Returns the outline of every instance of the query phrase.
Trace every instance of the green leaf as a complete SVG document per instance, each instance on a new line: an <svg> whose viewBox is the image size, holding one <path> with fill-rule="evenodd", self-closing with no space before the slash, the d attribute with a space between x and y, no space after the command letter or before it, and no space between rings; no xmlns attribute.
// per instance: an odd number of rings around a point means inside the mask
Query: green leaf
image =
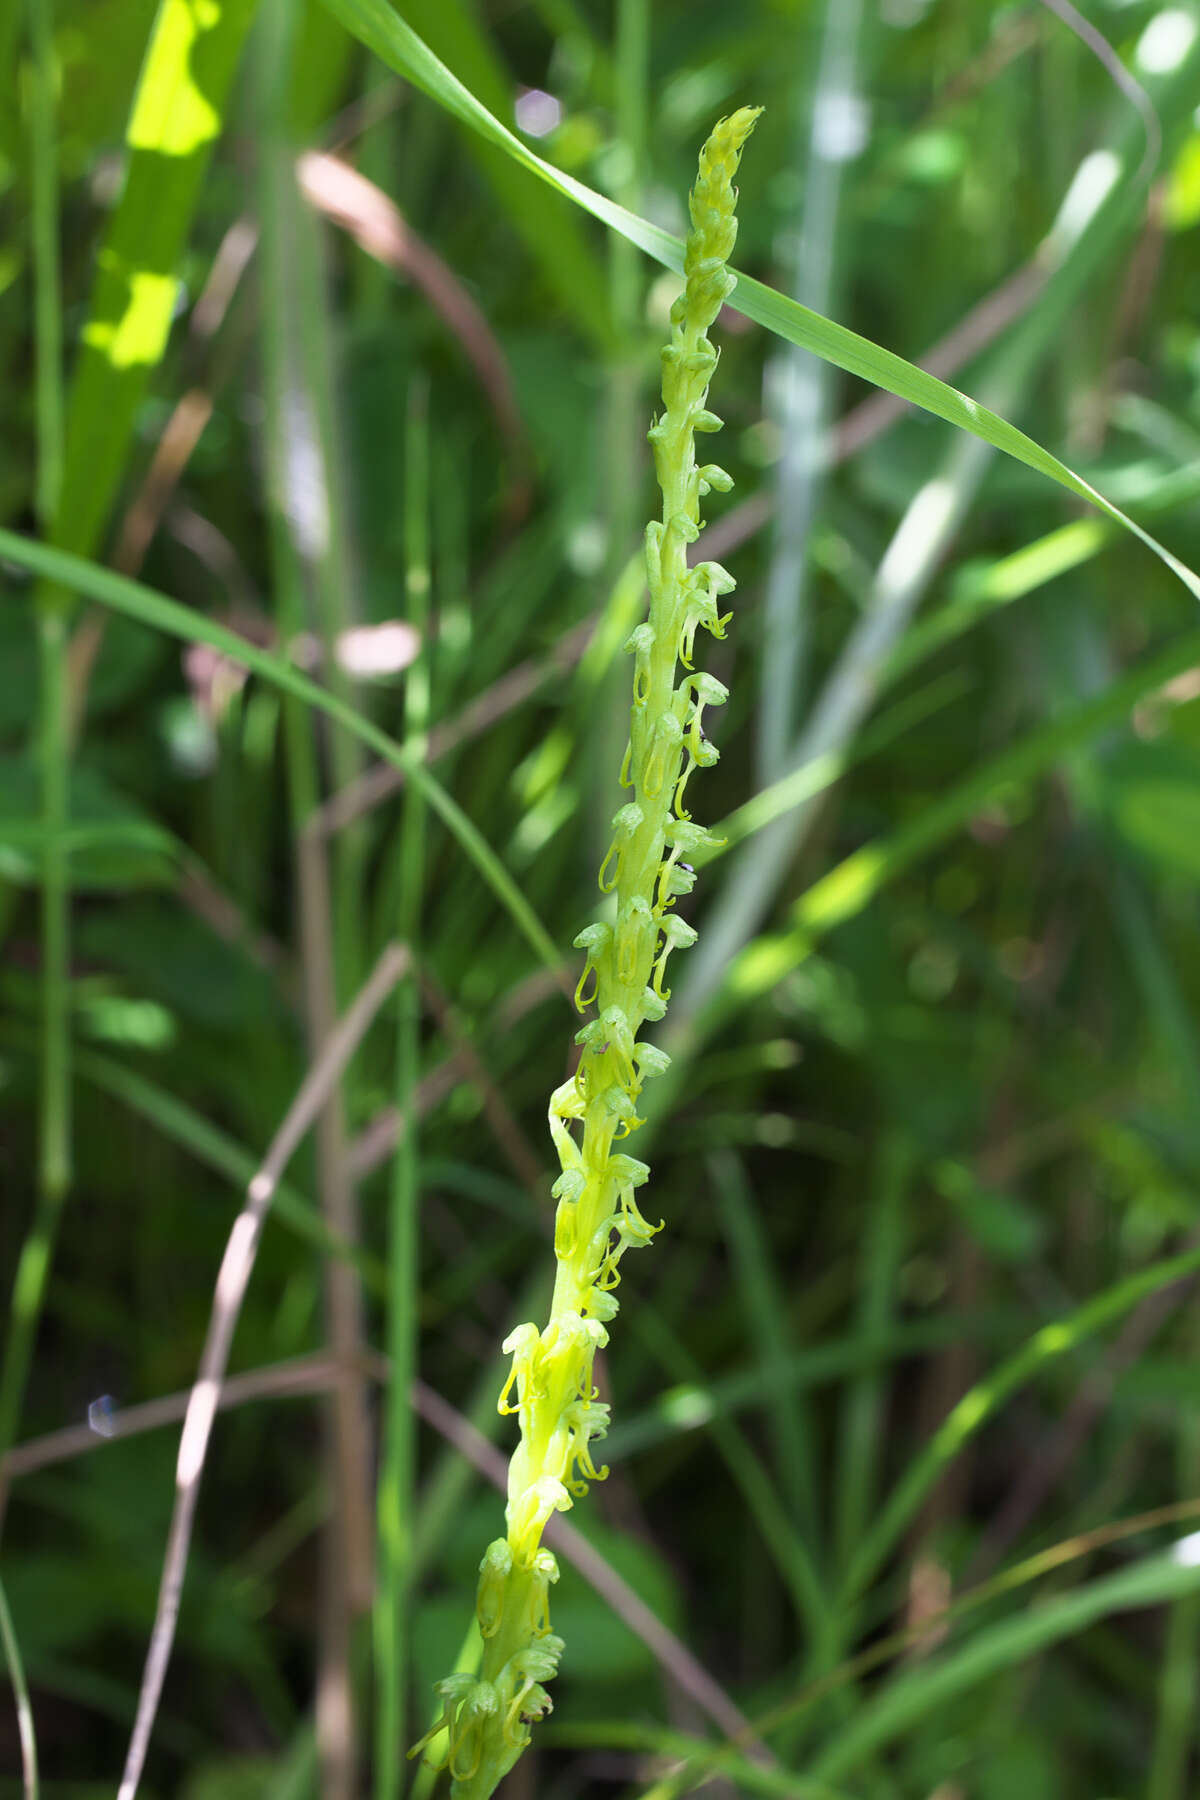
<svg viewBox="0 0 1200 1800"><path fill-rule="evenodd" d="M231 1038L243 1038L248 1028L274 1020L277 1029L288 1030L288 1014L283 1000L267 971L251 957L243 943L226 941L193 913L179 906L176 896L131 899L118 906L88 911L81 920L75 939L85 961L117 972L130 990L161 1002L186 1023Z"/></svg>
<svg viewBox="0 0 1200 1800"><path fill-rule="evenodd" d="M179 848L170 834L117 791L97 769L77 765L71 773L71 815L66 837L71 885L82 890L159 886L175 883ZM47 842L46 829L41 813L39 774L33 762L22 756L0 757L0 869L7 880L29 884L41 881Z"/></svg>
<svg viewBox="0 0 1200 1800"><path fill-rule="evenodd" d="M144 689L163 661L164 646L161 640L121 618L113 618L104 633L87 688L86 701L88 722L100 721L130 701ZM38 649L35 625L30 612L20 606L0 606L0 665L4 678L0 683L0 739L25 739L35 726L38 692Z"/></svg>
<svg viewBox="0 0 1200 1800"><path fill-rule="evenodd" d="M78 592L145 626L186 643L204 642L287 693L327 714L420 788L547 968L559 977L561 968L557 949L516 882L474 824L425 767L417 755L401 746L348 704L299 673L290 664L252 645L234 632L150 588L63 551L0 528L0 556L63 589Z"/></svg>

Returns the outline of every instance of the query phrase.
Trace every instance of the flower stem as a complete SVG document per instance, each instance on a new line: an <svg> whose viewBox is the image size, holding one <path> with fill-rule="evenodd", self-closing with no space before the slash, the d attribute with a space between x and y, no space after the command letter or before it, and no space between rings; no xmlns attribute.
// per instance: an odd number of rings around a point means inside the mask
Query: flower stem
<svg viewBox="0 0 1200 1800"><path fill-rule="evenodd" d="M513 1365L498 1406L519 1420L520 1440L510 1463L505 1536L490 1544L481 1564L476 1608L485 1649L478 1675L456 1673L439 1684L443 1716L411 1754L433 1740L451 1776L453 1800L486 1800L530 1741L530 1726L552 1708L543 1684L554 1676L564 1643L550 1632L548 1588L559 1578L555 1559L540 1543L546 1521L608 1472L594 1465L589 1444L605 1435L609 1415L593 1384L593 1362L619 1306L614 1293L624 1250L645 1246L660 1227L647 1224L635 1197L650 1171L622 1148L641 1123L636 1105L645 1080L666 1070L668 1057L637 1037L645 1022L662 1019L670 994L663 982L669 955L694 943L697 934L673 910L695 881L687 856L713 842L683 808L689 774L718 760L703 733L703 710L728 698L719 681L693 669L694 636L701 626L722 638L727 620L717 603L735 584L718 563L688 567L688 546L700 535L700 499L733 483L721 468L696 463L695 437L721 427L705 403L717 355L706 334L735 283L726 266L736 238L734 173L760 109L744 108L719 123L701 151L685 260L685 287L671 310L671 339L663 352L663 413L650 430L663 512L645 532L649 611L626 645L635 658L630 737L620 781L633 795L613 818L613 841L600 869L600 891L615 898L615 914L588 926L575 941L588 957L575 999L581 1011L596 1011L576 1036L583 1049L577 1071L550 1099L549 1124L562 1171L555 1185L557 1274L548 1324L520 1324L504 1342Z"/></svg>

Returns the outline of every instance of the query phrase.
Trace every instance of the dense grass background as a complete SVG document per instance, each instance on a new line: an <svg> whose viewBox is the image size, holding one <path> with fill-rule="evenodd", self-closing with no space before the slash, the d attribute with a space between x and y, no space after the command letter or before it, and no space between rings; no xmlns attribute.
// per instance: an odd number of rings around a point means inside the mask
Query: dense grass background
<svg viewBox="0 0 1200 1800"><path fill-rule="evenodd" d="M565 947L591 915L626 726L625 635L641 601L629 563L654 500L645 442L672 279L402 81L317 3L177 0L148 0L3 0L0 525L121 571L283 658L419 754L510 875L501 894L417 787L377 782L354 817L321 808L375 765L362 740L225 657L33 580L12 544L0 621L0 1053L7 1311L0 1450L13 1446L0 1570L32 1702L46 1796L112 1794L132 1723L172 1502L177 1425L105 1442L115 1410L183 1391L196 1371L224 1243L249 1180L311 1065L389 942L413 954L292 1166L267 1226L232 1353L244 1399L215 1425L172 1664L142 1792L197 1800L399 1792L387 1744L416 1734L467 1630L475 1568L502 1503L461 1450L463 1416L508 1453L511 1431L495 1414L500 1338L542 1307L550 1276L547 1095L565 1071L574 1016L531 939ZM880 409L869 388L727 311L714 396L736 493L709 503L712 550L739 576L733 627L706 659L733 694L714 726L723 761L688 790L698 819L729 822L730 851L702 873L664 1039L677 1061L645 1133L665 1234L629 1268L604 1375L615 1407L610 1479L571 1517L604 1558L599 1592L565 1565L553 1617L568 1646L550 1723L510 1781L512 1795L735 1790L887 1800L1181 1800L1197 1791L1200 1479L1196 1291L1200 1114L1200 632L1191 595L1144 546L1039 475L932 417ZM1087 0L1083 20L1031 0L408 1L401 15L480 100L558 167L676 233L697 147L718 114L766 105L743 168L739 266L915 362L941 344L940 372L1009 418L1200 567L1200 9L1138 0ZM685 1683L683 1643L770 1744L731 1753ZM677 1636L657 1656L614 1611L614 1570ZM0 1712L0 1794L22 1791L16 1714ZM91 1438L35 1447L94 1408ZM427 1385L418 1429L406 1397L411 1357Z"/></svg>

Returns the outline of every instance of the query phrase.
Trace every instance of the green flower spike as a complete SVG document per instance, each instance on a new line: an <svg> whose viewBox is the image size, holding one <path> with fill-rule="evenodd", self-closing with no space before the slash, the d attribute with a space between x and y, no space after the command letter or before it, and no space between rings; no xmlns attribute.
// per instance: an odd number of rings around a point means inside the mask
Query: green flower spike
<svg viewBox="0 0 1200 1800"><path fill-rule="evenodd" d="M666 1053L637 1039L644 1022L662 1019L670 993L664 982L668 956L695 943L697 933L672 909L695 883L687 854L714 841L682 808L691 771L714 764L718 753L703 735L703 712L728 698L723 685L693 665L698 629L723 638L730 616L717 606L735 583L716 562L688 567L687 548L700 535L700 497L732 487L730 477L715 464L696 465L695 434L716 432L722 421L705 406L717 355L706 334L736 282L726 266L736 238L734 173L760 109L745 107L719 123L701 151L685 260L685 287L671 309L671 340L662 353L662 413L649 432L664 508L644 537L650 613L626 643L634 661L630 740L619 780L634 795L613 817L613 840L599 873L600 891L614 896L612 920L589 925L574 942L587 956L575 997L578 1008L596 1013L577 1035L582 1052L576 1074L550 1098L549 1127L563 1172L555 1183L557 1275L549 1323L518 1325L502 1346L513 1362L498 1407L519 1420L520 1440L509 1467L506 1536L489 1545L481 1564L476 1607L484 1651L478 1676L456 1674L438 1685L442 1717L410 1755L437 1741L437 1766L450 1769L453 1800L487 1800L529 1742L531 1725L552 1709L544 1684L554 1677L564 1644L550 1632L549 1589L559 1576L554 1557L540 1542L546 1522L608 1473L595 1465L590 1445L606 1433L610 1413L593 1384L593 1361L618 1310L619 1263L627 1249L645 1247L662 1225L649 1225L634 1197L650 1176L646 1165L617 1149L642 1124L636 1108L643 1082L667 1069Z"/></svg>

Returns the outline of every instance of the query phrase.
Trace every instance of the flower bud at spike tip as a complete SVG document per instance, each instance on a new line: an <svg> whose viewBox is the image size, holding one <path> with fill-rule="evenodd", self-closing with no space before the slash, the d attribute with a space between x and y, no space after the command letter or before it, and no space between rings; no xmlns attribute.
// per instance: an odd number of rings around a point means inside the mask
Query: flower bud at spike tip
<svg viewBox="0 0 1200 1800"><path fill-rule="evenodd" d="M681 810L688 774L716 760L716 751L701 735L702 712L726 698L723 686L701 670L679 682L679 652L690 671L697 629L722 637L728 620L715 603L734 583L715 562L688 569L686 547L700 535L700 496L733 485L719 464L696 461L696 435L722 428L706 401L718 354L707 334L736 282L726 267L736 239L734 175L760 108L742 108L718 124L700 153L698 177L691 194L684 289L671 308L671 339L662 357L662 409L649 432L663 507L644 535L649 617L632 631L625 648L634 656L630 738L619 781L630 797L613 816L612 841L598 876L602 893L615 895L614 920L588 925L574 941L586 958L575 1001L591 1017L579 1033L578 1071L551 1096L548 1125L562 1171L555 1183L557 1274L548 1325L519 1325L503 1343L511 1364L498 1409L519 1424L520 1438L509 1469L506 1536L491 1543L481 1562L476 1607L483 1648L479 1674L453 1676L438 1686L443 1714L421 1744L452 1777L452 1800L487 1800L529 1743L532 1725L552 1707L543 1683L553 1680L564 1645L551 1631L549 1591L559 1570L540 1540L548 1521L608 1472L593 1459L591 1445L607 1432L608 1407L598 1402L593 1363L619 1307L614 1294L624 1253L646 1247L656 1232L634 1197L651 1171L620 1148L642 1122L637 1109L643 1082L664 1072L670 1059L638 1034L666 1012L665 961L695 943L696 931L672 909L695 877L683 856L714 841Z"/></svg>

